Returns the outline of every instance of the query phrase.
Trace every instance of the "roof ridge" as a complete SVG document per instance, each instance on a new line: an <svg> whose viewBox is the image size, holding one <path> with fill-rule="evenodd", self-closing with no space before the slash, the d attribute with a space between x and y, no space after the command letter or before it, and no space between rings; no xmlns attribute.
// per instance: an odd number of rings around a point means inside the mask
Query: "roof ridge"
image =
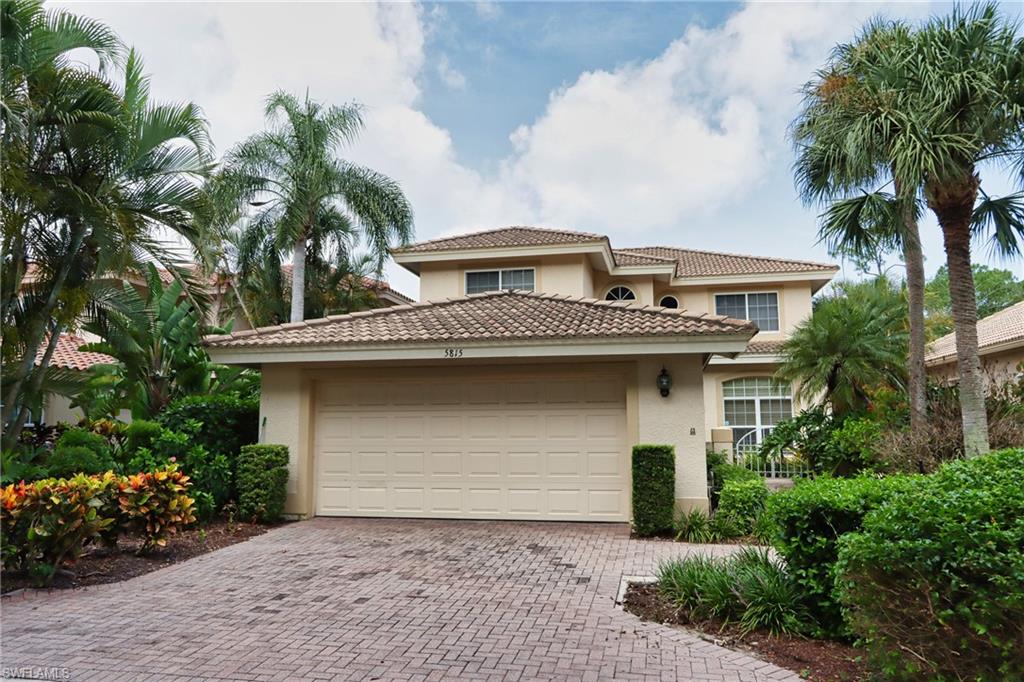
<svg viewBox="0 0 1024 682"><path fill-rule="evenodd" d="M648 249L660 249L738 258L753 259L784 263L793 263L818 266L824 269L840 269L835 265L816 261L757 255L699 249L675 246L654 245L652 246L632 247L620 250L636 253L639 255L650 256L642 251Z"/></svg>
<svg viewBox="0 0 1024 682"><path fill-rule="evenodd" d="M467 231L417 242L392 249L392 252L399 253L414 247L421 247L425 245L450 240L490 234L514 229L542 232L567 234L591 237L595 240L608 240L607 236L594 233L567 229L524 225L508 225L500 227L482 230Z"/></svg>
<svg viewBox="0 0 1024 682"><path fill-rule="evenodd" d="M620 253L665 261L669 263L675 263L676 259L661 256L653 255L636 251L629 249L624 249L612 248L613 254ZM667 248L665 247L649 247L652 248Z"/></svg>

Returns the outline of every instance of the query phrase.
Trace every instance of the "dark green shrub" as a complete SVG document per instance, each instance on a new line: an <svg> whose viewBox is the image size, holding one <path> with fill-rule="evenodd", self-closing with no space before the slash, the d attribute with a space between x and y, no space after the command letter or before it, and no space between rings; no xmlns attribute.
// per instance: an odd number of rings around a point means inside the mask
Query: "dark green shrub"
<svg viewBox="0 0 1024 682"><path fill-rule="evenodd" d="M89 449L95 453L100 459L109 459L111 453L109 443L103 436L84 429L76 428L65 430L55 443L54 449L58 450L65 447L84 447Z"/></svg>
<svg viewBox="0 0 1024 682"><path fill-rule="evenodd" d="M774 546L785 560L789 572L800 586L804 601L812 617L817 620L822 633L831 636L848 636L839 604L834 594L834 570L838 552L837 541L841 535L859 530L866 514L899 492L913 487L921 479L909 476L891 476L883 478L864 476L850 479L824 478L801 481L792 489L775 493L767 499L765 514L774 529Z"/></svg>
<svg viewBox="0 0 1024 682"><path fill-rule="evenodd" d="M57 478L69 478L77 474L84 474L89 475L101 473L113 469L113 462L109 459L104 459L91 449L83 446L69 446L59 448L48 456L46 469L50 477Z"/></svg>
<svg viewBox="0 0 1024 682"><path fill-rule="evenodd" d="M866 515L861 532L848 535L840 540L837 587L852 628L864 641L883 671L891 677L907 679L988 680L1024 679L1024 448L947 464L933 475L920 478L912 491L894 497Z"/></svg>
<svg viewBox="0 0 1024 682"><path fill-rule="evenodd" d="M163 431L163 427L159 424L155 422L140 419L134 421L127 426L125 433L125 445L124 449L128 452L133 454L141 448L152 448L154 440L158 438Z"/></svg>
<svg viewBox="0 0 1024 682"><path fill-rule="evenodd" d="M283 513L287 494L288 464L289 459L287 446L268 444L254 444L242 446L238 459L236 480L239 514L242 519L257 519L264 522L273 522L279 520Z"/></svg>
<svg viewBox="0 0 1024 682"><path fill-rule="evenodd" d="M694 508L687 512L681 513L677 516L674 528L677 541L692 543L707 543L713 540L710 528L710 520L707 513L699 508Z"/></svg>
<svg viewBox="0 0 1024 682"><path fill-rule="evenodd" d="M716 515L731 518L739 529L741 535L749 535L753 533L756 525L763 512L769 492L763 480L759 478L755 480L730 480L725 483L722 490Z"/></svg>
<svg viewBox="0 0 1024 682"><path fill-rule="evenodd" d="M259 406L258 398L241 398L233 394L188 396L174 401L159 416L159 422L171 431L191 433L193 444L203 446L207 451L227 455L232 463L243 445L256 443L257 437ZM189 428L189 421L199 425L195 428Z"/></svg>
<svg viewBox="0 0 1024 682"><path fill-rule="evenodd" d="M767 551L748 548L728 558L717 560L698 554L661 563L658 570L658 589L660 594L681 609L690 621L699 621L709 618L725 621L738 621L745 630L762 629L774 634L802 632L805 628L805 615L799 602L797 585L784 569L770 558Z"/></svg>
<svg viewBox="0 0 1024 682"><path fill-rule="evenodd" d="M667 532L672 529L675 505L675 456L674 447L669 445L635 445L632 451L632 491L633 525L637 535L648 536Z"/></svg>
<svg viewBox="0 0 1024 682"><path fill-rule="evenodd" d="M727 481L738 481L761 480L760 475L752 470L731 463L722 452L708 452L707 461L710 501L712 509L717 508L722 488Z"/></svg>

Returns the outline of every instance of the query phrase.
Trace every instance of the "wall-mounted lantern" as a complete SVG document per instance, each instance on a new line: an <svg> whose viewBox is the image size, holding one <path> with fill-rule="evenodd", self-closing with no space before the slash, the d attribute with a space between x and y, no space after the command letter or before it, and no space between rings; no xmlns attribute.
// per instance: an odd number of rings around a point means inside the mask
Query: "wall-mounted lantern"
<svg viewBox="0 0 1024 682"><path fill-rule="evenodd" d="M667 370L663 367L660 373L657 377L656 383L662 397L667 397L670 393L672 385L672 379Z"/></svg>

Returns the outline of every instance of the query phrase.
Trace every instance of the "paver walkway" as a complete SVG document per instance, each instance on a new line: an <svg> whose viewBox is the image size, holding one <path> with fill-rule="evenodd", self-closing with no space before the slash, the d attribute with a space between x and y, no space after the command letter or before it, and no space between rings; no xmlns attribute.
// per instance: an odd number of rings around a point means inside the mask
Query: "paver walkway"
<svg viewBox="0 0 1024 682"><path fill-rule="evenodd" d="M68 668L72 679L388 680L529 679L588 680L624 679L745 681L798 679L796 675L746 655L721 648L680 630L643 622L613 606L622 575L649 575L660 558L688 551L724 551L728 549L631 540L625 525L503 522L317 519L283 527L256 538L120 584L7 598L0 604L0 660L8 676L25 667Z"/></svg>

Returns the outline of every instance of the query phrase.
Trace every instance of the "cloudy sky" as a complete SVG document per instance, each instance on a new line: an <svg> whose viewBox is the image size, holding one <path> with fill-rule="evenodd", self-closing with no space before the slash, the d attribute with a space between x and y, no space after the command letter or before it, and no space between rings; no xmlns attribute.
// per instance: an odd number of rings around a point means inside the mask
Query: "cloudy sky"
<svg viewBox="0 0 1024 682"><path fill-rule="evenodd" d="M334 103L356 101L366 106L367 130L345 155L398 179L415 206L417 239L512 224L529 224L606 233L617 247L658 244L766 255L827 259L824 249L815 244L816 209L803 207L794 193L786 128L798 108L797 90L837 42L849 40L865 19L879 13L917 20L949 5L641 3L500 3L386 4L321 2L66 2L63 6L108 22L143 55L158 98L198 102L208 116L219 153L262 127L263 98L278 88ZM933 221L923 224L929 274L943 262L940 234ZM388 273L395 287L416 296L416 277L391 264ZM991 194L1009 192L1009 182L990 169L983 179ZM1023 274L1022 264L993 262ZM988 261L983 244L977 260Z"/></svg>

